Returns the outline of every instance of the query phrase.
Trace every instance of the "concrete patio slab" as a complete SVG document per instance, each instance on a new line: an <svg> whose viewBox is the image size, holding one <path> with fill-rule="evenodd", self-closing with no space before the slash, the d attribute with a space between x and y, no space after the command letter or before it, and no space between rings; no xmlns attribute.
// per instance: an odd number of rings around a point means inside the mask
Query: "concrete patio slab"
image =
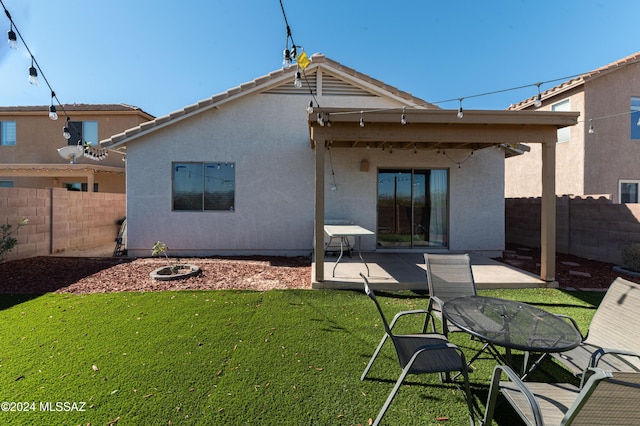
<svg viewBox="0 0 640 426"><path fill-rule="evenodd" d="M408 290L427 290L426 274L423 253L399 253L371 252L362 254L369 269L368 279L374 289L389 291ZM477 289L557 287L557 282L547 283L538 276L492 259L477 253L470 252L473 273ZM336 257L326 257L324 268L324 282L313 281L315 277L315 263L312 264L312 289L362 289L362 280L359 273L367 274L367 268L360 260L356 253L350 257L343 257L335 268L335 277L333 275Z"/></svg>

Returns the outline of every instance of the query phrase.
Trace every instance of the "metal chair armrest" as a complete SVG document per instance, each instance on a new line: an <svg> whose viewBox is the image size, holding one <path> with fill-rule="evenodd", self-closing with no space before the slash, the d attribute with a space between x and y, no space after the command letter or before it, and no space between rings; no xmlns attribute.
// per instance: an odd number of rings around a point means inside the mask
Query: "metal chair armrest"
<svg viewBox="0 0 640 426"><path fill-rule="evenodd" d="M494 369L489 392L484 419L481 424L484 425L491 425L492 421L498 394L500 389L500 382L502 377L502 373L505 373L511 382L515 384L520 392L524 395L528 402L536 425L542 425L543 423L540 407L533 393L527 388L525 384L511 368L505 365L497 365Z"/></svg>
<svg viewBox="0 0 640 426"><path fill-rule="evenodd" d="M392 329L397 321L402 317L408 315L414 315L419 314L430 315L430 314L429 310L419 309L420 310L415 310L403 311L396 314L393 318L389 326L391 330Z"/></svg>

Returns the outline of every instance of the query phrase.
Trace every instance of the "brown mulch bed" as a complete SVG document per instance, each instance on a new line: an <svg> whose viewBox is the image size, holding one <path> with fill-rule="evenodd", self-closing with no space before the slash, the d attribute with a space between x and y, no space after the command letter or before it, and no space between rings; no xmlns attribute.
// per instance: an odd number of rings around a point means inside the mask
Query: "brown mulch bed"
<svg viewBox="0 0 640 426"><path fill-rule="evenodd" d="M587 259L567 254L557 253L556 258L556 280L561 288L572 289L608 289L609 285L619 276L636 283L640 283L640 278L614 271L614 264ZM540 249L535 249L517 246L508 246L502 258L495 258L499 261L536 274L540 274Z"/></svg>
<svg viewBox="0 0 640 426"><path fill-rule="evenodd" d="M295 257L197 258L181 258L179 262L197 265L202 270L199 275L172 281L158 281L149 277L152 271L167 265L167 260L158 258L140 258L136 259L116 258L69 257L52 257L43 256L0 263L0 294L38 294L50 292L67 293L90 293L134 291L187 290L223 290L230 289L263 290L276 289L311 289L311 262L309 258Z"/></svg>
<svg viewBox="0 0 640 426"><path fill-rule="evenodd" d="M195 290L219 290L234 289L262 291L272 289L311 289L311 260L307 257L262 257L222 258L194 258L180 259L181 263L189 263L201 267L201 273L196 276L174 281L157 281L150 278L150 272L167 265L166 259L157 258L140 258L136 259L92 257L51 257L43 256L0 263L0 294L40 294L49 292L68 293L92 293L126 291ZM559 253L556 264L556 279L562 288L589 289L606 289L620 273L613 270L613 264L590 260ZM503 257L497 260L536 274L540 272L540 250L521 247L509 247ZM624 276L628 280L640 283L640 278Z"/></svg>

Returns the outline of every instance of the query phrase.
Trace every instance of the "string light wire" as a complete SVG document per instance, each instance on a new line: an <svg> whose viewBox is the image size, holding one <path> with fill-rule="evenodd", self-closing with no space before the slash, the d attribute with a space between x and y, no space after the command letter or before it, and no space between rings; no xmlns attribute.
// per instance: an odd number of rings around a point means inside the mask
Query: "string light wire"
<svg viewBox="0 0 640 426"><path fill-rule="evenodd" d="M31 59L32 63L31 67L37 69L35 76L41 76L48 88L51 94L50 118L54 120L52 112L56 112L56 120L58 110L54 105L54 99L60 109L66 118L66 123L63 129L63 135L65 138L70 126L74 130L76 134L80 133L73 122L71 121L69 116L63 105L56 94L42 69L25 40L7 8L2 0L0 0L0 4L3 8L6 15L10 22L11 31L15 32L27 51ZM96 161L100 161L108 156L108 150L103 148L94 148L83 138L81 141L84 151L85 157L90 158Z"/></svg>

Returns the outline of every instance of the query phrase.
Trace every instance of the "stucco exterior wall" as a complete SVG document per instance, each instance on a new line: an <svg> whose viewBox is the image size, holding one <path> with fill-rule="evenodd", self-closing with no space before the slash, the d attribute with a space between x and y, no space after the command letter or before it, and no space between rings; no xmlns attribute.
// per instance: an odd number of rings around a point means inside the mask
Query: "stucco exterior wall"
<svg viewBox="0 0 640 426"><path fill-rule="evenodd" d="M578 124L570 127L570 140L556 143L556 194L584 194L585 160L584 136L585 132L584 115L584 93L580 91L573 91L543 102L543 105L536 111L552 111L554 105L569 98L570 110L580 112L581 118ZM518 156L510 157L505 160L505 197L539 197L542 193L542 179L541 175L542 167L541 152L542 148L541 144L528 144L530 151Z"/></svg>
<svg viewBox="0 0 640 426"><path fill-rule="evenodd" d="M551 110L553 104L569 98L571 105L571 110L581 112L579 123L571 128L571 141L557 143L556 184L556 195L573 195L610 194L613 203L619 203L619 180L640 180L640 169L637 165L640 154L640 140L632 140L630 134L630 101L632 96L640 97L640 63L631 63L600 74L595 73L593 78L586 78L584 83L573 89L544 100L543 105L537 110ZM537 197L541 196L540 171L540 146L532 144L530 153L507 159L505 170L505 197ZM587 132L591 123L594 128L594 133Z"/></svg>
<svg viewBox="0 0 640 426"><path fill-rule="evenodd" d="M630 104L630 96L640 96L640 63L624 67L616 71L586 82L585 87L586 106L585 117L588 121L589 117L608 117L593 121L595 132L591 134L585 133L586 147L585 167L587 171L585 175L585 189L584 194L611 194L613 203L619 203L619 180L640 180L640 168L637 163L640 156L640 140L632 140L630 136Z"/></svg>
<svg viewBox="0 0 640 426"><path fill-rule="evenodd" d="M127 144L127 206L128 252L130 256L149 256L154 242L160 240L169 245L169 253L182 256L262 254L285 255L309 255L313 249L314 189L314 153L310 145L305 110L310 97L297 95L259 94L240 98L165 127ZM504 210L503 173L504 153L496 149L478 151L470 157L470 151L450 152L449 156L457 161L467 160L459 167L443 154L395 150L392 154L378 150L354 149L335 149L326 157L326 201L325 218L330 219L350 219L369 229L376 230L377 169L381 167L450 167L451 198L450 203L450 249L455 250L501 250L504 245ZM235 164L235 212L172 212L171 189L171 164L175 161L231 162ZM394 101L378 97L327 97L316 98L320 105L361 108L400 107ZM375 250L375 238L362 238L362 250ZM338 190L330 191L332 161ZM369 172L360 172L360 162L364 158L370 162Z"/></svg>

